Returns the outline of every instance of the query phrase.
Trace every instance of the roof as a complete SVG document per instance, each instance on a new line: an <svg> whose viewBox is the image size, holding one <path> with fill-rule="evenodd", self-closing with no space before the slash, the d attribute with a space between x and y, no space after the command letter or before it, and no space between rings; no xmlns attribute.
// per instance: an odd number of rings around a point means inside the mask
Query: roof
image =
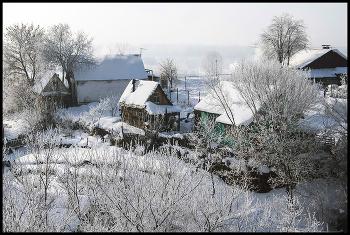
<svg viewBox="0 0 350 235"><path fill-rule="evenodd" d="M75 81L96 80L109 80L132 79L148 79L148 74L145 70L143 62L139 55L106 55L99 64L96 68L89 70L79 72L75 74Z"/></svg>
<svg viewBox="0 0 350 235"><path fill-rule="evenodd" d="M310 77L313 78L333 77L336 77L336 74L347 74L347 67L335 67L337 68L332 68L318 69L314 69L310 70Z"/></svg>
<svg viewBox="0 0 350 235"><path fill-rule="evenodd" d="M181 111L178 108L171 105L158 105L151 102L147 101L159 85L159 83L154 81L140 80L135 80L135 92L132 91L133 87L133 81L131 80L124 91L118 103L122 103L126 105L139 107L141 108L145 108L148 113L152 115L157 114L172 113Z"/></svg>
<svg viewBox="0 0 350 235"><path fill-rule="evenodd" d="M223 89L225 96L230 103L230 107L233 113L236 126L237 125L245 125L250 123L253 119L253 114L249 107L245 105L243 99L237 90L233 87L232 83L225 81L221 81ZM196 110L210 113L219 114L220 116L216 118L216 122L232 125L223 107L218 100L214 98L214 96L209 92L206 97L199 102L194 108Z"/></svg>
<svg viewBox="0 0 350 235"><path fill-rule="evenodd" d="M42 93L43 90L49 82L54 75L54 74L58 74L58 75L62 74L62 69L56 69L52 70L49 70L46 72L44 74L34 85L32 89L33 89L33 91L39 94Z"/></svg>
<svg viewBox="0 0 350 235"><path fill-rule="evenodd" d="M337 49L313 49L311 50L303 51L298 53L291 59L290 64L290 65L295 67L298 68L303 68L305 67L317 59L324 55L330 51L336 52L337 53L344 58L346 59L348 58Z"/></svg>
<svg viewBox="0 0 350 235"><path fill-rule="evenodd" d="M152 94L160 83L153 81L139 80L135 80L135 90L134 92L132 91L133 87L133 80L131 80L125 89L121 97L120 98L119 103L123 103L127 105L132 105L141 106L145 107L145 105L148 99Z"/></svg>

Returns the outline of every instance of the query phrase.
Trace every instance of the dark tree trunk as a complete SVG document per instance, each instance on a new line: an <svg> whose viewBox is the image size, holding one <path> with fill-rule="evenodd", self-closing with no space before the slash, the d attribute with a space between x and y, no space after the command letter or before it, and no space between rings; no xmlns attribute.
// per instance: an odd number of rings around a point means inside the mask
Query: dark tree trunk
<svg viewBox="0 0 350 235"><path fill-rule="evenodd" d="M77 101L77 96L76 83L74 77L74 73L72 71L68 71L66 75L66 79L67 79L69 85L69 89L71 93L71 98L72 98L71 102L72 106L77 106L78 102Z"/></svg>

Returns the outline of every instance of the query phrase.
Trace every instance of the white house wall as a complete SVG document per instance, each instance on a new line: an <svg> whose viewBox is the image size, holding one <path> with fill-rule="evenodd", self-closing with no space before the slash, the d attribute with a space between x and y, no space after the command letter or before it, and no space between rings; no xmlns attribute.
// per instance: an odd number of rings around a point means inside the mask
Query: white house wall
<svg viewBox="0 0 350 235"><path fill-rule="evenodd" d="M130 81L129 79L118 79L120 80L92 81L94 80L82 81L77 81L77 95L78 103L81 104L92 102L97 102L101 99L105 98L110 95L115 94L121 95L124 91Z"/></svg>

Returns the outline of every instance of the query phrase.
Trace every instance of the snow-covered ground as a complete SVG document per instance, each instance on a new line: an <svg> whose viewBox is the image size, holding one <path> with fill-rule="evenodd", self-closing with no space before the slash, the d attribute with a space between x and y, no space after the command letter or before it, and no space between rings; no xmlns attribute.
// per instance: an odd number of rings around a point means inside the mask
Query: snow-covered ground
<svg viewBox="0 0 350 235"><path fill-rule="evenodd" d="M59 179L65 176L66 167L64 163L68 162L83 165L78 169L81 175L90 168L82 163L87 162L94 165L99 165L101 162L114 164L118 161L122 161L126 169L135 169L140 172L156 171L163 167L168 163L164 156L155 154L151 156L146 154L128 151L118 147L110 146L108 142L103 141L99 136L91 136L81 130L70 131L62 130L57 137L61 144L73 144L70 148L55 149L51 164L53 165L56 173L50 184L50 193L57 196L54 208L50 213L55 214L57 220L62 221L64 216L67 212L65 207L60 207L61 204L65 204L67 196L62 188L62 184ZM182 111L180 117L185 119L189 116L187 122L181 120L181 126L180 133L161 133L161 135L172 135L181 138L181 134L191 131L193 114L193 108L201 99L205 97L206 92L199 77L187 77L181 79L178 88L171 92L171 100L175 106L180 107ZM277 208L286 197L286 193L285 188L279 188L263 194L243 191L253 199L249 204L247 213L252 215L259 216L259 208L266 208L261 210L261 213L267 213L266 207L270 206L270 213L276 213L272 216L280 215ZM39 168L38 162L45 162L45 151L39 154L31 152L27 152L25 148L20 148L13 153L3 157L12 161L16 160L16 163L22 171L34 170ZM143 134L142 130L121 122L119 114L113 117L106 110L98 120L93 120L93 125L98 126L103 129L110 131L117 135L123 129L124 133L132 133ZM15 139L19 134L27 133L27 125L20 116L14 115L3 120L5 137L9 139ZM83 105L62 110L62 114L74 122L86 117L92 107L96 107L99 103L95 102L88 105ZM307 113L305 117L310 127L310 125L320 131L325 123L325 118L319 115L323 113L322 106L318 105ZM232 188L224 183L219 177L215 176L214 181L218 191L227 192L221 196L228 198L232 196L231 192ZM185 172L190 175L196 171L193 165L172 159L176 162L176 171ZM211 178L206 175L203 180L202 191L210 191L212 186ZM70 219L65 221L70 226L72 230L67 229L64 231L74 231L78 223L77 217L71 215ZM90 198L81 194L82 211L87 210ZM303 192L304 183L297 186L298 191ZM301 220L299 225L300 229L308 226ZM327 92L327 100L334 101ZM83 146L88 146L92 148L79 148ZM277 229L283 222L279 220L280 225L274 228ZM10 169L5 167L5 174ZM170 97L170 93L167 91L168 97ZM245 218L249 218L248 214ZM329 122L333 121L326 119Z"/></svg>

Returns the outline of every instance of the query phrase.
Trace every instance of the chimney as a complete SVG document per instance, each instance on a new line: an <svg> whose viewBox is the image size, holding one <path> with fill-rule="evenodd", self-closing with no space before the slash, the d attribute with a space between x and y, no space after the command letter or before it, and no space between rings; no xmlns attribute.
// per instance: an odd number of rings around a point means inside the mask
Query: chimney
<svg viewBox="0 0 350 235"><path fill-rule="evenodd" d="M132 86L133 84L132 88L132 92L136 91L135 90L135 81L136 83L135 79L132 79Z"/></svg>
<svg viewBox="0 0 350 235"><path fill-rule="evenodd" d="M322 45L322 49L330 49L331 48L330 45Z"/></svg>

